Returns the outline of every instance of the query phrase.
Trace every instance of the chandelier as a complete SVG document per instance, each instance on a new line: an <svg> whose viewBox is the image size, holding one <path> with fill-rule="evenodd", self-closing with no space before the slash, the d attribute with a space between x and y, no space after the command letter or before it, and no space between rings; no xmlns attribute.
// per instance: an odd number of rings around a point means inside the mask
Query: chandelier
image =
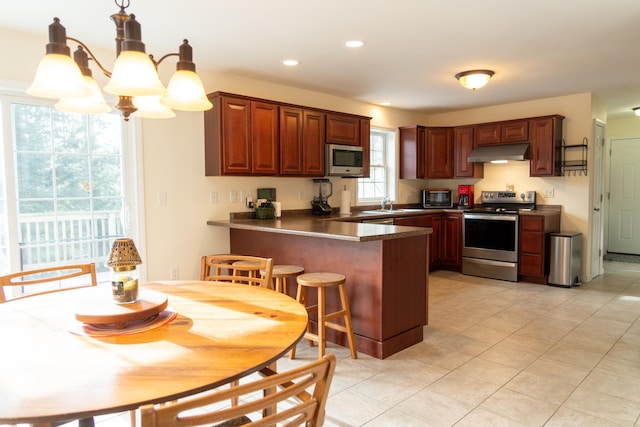
<svg viewBox="0 0 640 427"><path fill-rule="evenodd" d="M109 81L103 91L118 96L118 102L115 107L127 122L130 116L153 118L168 118L176 116L172 109L186 111L203 111L213 108L205 93L202 81L195 71L195 64L192 59L192 48L186 39L179 48L179 53L168 53L156 61L152 55L147 55L141 37L141 27L134 14L128 14L124 11L130 6L130 0L114 0L120 11L110 16L116 26L116 60L112 72L106 69L84 43L66 35L66 28L60 24L59 18L55 18L49 28L49 42L46 46L46 54L39 63L34 80L27 90L28 94L39 97L58 99L55 108L64 111L90 114L110 112L112 108L108 105L89 68L89 60L92 60ZM179 57L175 71L166 89L158 76L157 68L165 59L174 56ZM66 41L76 42L78 46L71 59L70 50Z"/></svg>

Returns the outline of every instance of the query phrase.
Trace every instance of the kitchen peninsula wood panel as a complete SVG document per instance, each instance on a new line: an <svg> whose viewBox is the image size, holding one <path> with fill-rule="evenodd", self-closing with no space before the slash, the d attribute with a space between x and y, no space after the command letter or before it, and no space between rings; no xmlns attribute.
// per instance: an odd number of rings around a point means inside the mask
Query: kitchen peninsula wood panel
<svg viewBox="0 0 640 427"><path fill-rule="evenodd" d="M423 340L423 326L427 323L428 291L427 243L428 235L418 235L395 239L363 241L352 241L272 232L267 233L256 230L232 228L230 230L231 252L272 257L276 264L291 264L303 266L306 272L330 271L345 275L357 351L382 359ZM347 343L344 333L328 329L326 338L346 347ZM327 292L327 310L332 311L338 308L339 295ZM289 296L295 296L295 288L291 286L288 291ZM371 227L383 227L372 223Z"/></svg>

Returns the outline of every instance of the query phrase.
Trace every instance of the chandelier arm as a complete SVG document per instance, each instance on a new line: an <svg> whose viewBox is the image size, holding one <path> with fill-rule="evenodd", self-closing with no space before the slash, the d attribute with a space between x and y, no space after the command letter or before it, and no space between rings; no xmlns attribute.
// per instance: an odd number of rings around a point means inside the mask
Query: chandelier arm
<svg viewBox="0 0 640 427"><path fill-rule="evenodd" d="M107 78L111 78L112 73L104 67L102 65L97 58L86 44L77 39L67 36L66 39L77 43L85 49L88 53L91 58L102 72Z"/></svg>
<svg viewBox="0 0 640 427"><path fill-rule="evenodd" d="M152 55L150 55L150 56L153 62L157 69L161 62L165 60L167 58L173 56L179 56L179 53L170 53L161 57L159 60L155 61L155 58L154 60Z"/></svg>

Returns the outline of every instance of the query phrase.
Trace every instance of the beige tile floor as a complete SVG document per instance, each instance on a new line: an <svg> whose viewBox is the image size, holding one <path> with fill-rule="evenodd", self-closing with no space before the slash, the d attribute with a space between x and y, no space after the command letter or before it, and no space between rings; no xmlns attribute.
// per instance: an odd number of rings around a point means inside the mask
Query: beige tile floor
<svg viewBox="0 0 640 427"><path fill-rule="evenodd" d="M604 275L572 289L478 278L443 271L435 272L430 277L430 324L424 330L424 341L384 360L380 360L359 354L359 359L352 360L347 349L329 343L329 348L339 359L327 407L326 427L445 426L640 426L640 264L606 261ZM309 361L318 354L305 343L299 345L297 361L285 359L278 362L279 371ZM128 425L126 415L98 418L98 427L118 427Z"/></svg>

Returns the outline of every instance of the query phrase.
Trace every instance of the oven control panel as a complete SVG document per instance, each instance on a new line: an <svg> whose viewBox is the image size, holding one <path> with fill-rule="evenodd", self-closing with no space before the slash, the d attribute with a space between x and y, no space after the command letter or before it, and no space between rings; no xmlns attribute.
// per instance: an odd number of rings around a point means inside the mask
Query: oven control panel
<svg viewBox="0 0 640 427"><path fill-rule="evenodd" d="M490 204L491 203L514 203L535 204L536 195L536 191L527 191L520 193L509 191L481 191L481 202Z"/></svg>

